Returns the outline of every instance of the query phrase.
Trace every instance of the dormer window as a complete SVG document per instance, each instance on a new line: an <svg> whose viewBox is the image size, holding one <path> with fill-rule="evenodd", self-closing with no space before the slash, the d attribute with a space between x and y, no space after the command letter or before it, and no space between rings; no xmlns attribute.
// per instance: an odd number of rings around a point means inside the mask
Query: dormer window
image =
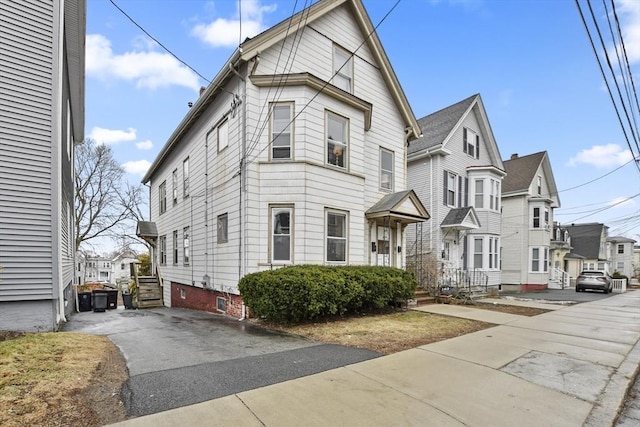
<svg viewBox="0 0 640 427"><path fill-rule="evenodd" d="M352 54L343 49L338 46L334 46L333 53L333 84L337 87L347 92L352 93L353 91L353 58Z"/></svg>

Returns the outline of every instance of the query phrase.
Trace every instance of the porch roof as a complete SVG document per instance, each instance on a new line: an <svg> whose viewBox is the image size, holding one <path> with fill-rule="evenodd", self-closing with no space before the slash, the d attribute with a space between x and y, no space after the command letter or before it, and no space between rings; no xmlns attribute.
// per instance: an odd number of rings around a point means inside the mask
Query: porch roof
<svg viewBox="0 0 640 427"><path fill-rule="evenodd" d="M462 230L476 229L480 227L480 222L473 207L465 207L459 208L451 209L446 216L440 225L443 228L452 228Z"/></svg>
<svg viewBox="0 0 640 427"><path fill-rule="evenodd" d="M407 190L389 194L384 196L374 205L365 212L367 219L373 219L380 223L387 216L394 221L406 224L420 222L428 220L430 216L426 209L413 190Z"/></svg>
<svg viewBox="0 0 640 427"><path fill-rule="evenodd" d="M137 225L136 234L138 237L145 238L145 237L150 238L157 238L158 236L157 226L156 226L155 222L147 221L138 221Z"/></svg>

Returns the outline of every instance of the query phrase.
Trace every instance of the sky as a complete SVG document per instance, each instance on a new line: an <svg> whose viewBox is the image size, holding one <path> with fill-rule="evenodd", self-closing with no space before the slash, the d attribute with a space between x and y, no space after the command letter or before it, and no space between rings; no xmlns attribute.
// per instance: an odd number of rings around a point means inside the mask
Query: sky
<svg viewBox="0 0 640 427"><path fill-rule="evenodd" d="M415 114L418 119L480 92L503 161L515 153L521 156L547 150L562 205L555 212L555 219L562 224L600 222L610 227L609 236L621 235L640 241L640 169L632 160L640 151L627 127L624 134L575 0L399 0L363 0L373 25L378 25L378 35ZM131 181L137 183L197 97L199 88L215 76L242 39L256 35L304 8L304 0L131 0L87 0L86 79L86 137L109 145ZM640 92L640 0L614 0L633 80ZM610 0L606 0L610 8L605 12L602 2L592 1L592 7L606 43L603 50L594 38L601 59L605 50L614 56L614 44L608 36L607 11L611 17ZM112 4L116 4L171 53L164 49ZM579 1L588 24L591 18L586 0ZM625 120L624 111L619 103L620 116ZM598 37L591 22L592 37Z"/></svg>

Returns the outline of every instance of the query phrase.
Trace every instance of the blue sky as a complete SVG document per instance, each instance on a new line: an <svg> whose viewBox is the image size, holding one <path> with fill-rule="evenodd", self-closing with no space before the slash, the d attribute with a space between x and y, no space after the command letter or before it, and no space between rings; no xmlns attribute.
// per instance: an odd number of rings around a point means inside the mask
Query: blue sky
<svg viewBox="0 0 640 427"><path fill-rule="evenodd" d="M378 29L379 36L417 119L480 92L503 160L515 152L521 156L546 150L549 154L562 206L555 214L559 222L602 222L610 227L610 235L623 235L640 241L640 174L634 163L574 0L401 0ZM87 0L86 121L85 135L110 146L133 182L138 182L148 167L198 95L198 88L208 83L161 48L107 0ZM238 0L114 0L124 11L179 58L207 79L213 78L241 40L238 22ZM301 10L304 0L241 0L243 38L250 37ZM640 0L614 0L636 86L640 89ZM397 0L363 0L375 26L395 5ZM592 2L600 26L605 29L606 15L601 2Z"/></svg>

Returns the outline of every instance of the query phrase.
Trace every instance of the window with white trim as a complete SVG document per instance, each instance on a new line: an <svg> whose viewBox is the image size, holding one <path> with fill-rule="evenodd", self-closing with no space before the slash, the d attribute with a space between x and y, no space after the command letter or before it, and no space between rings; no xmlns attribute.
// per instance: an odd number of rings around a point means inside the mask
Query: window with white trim
<svg viewBox="0 0 640 427"><path fill-rule="evenodd" d="M293 120L293 103L275 103L271 105L271 159L292 159L292 145L293 137L291 124Z"/></svg>
<svg viewBox="0 0 640 427"><path fill-rule="evenodd" d="M173 205L177 204L178 198L178 171L176 168L172 173L172 195Z"/></svg>
<svg viewBox="0 0 640 427"><path fill-rule="evenodd" d="M345 118L333 113L327 112L326 117L327 152L327 164L340 167L345 168L347 164L349 121Z"/></svg>
<svg viewBox="0 0 640 427"><path fill-rule="evenodd" d="M228 242L228 214L227 213L217 216L217 243L224 243Z"/></svg>
<svg viewBox="0 0 640 427"><path fill-rule="evenodd" d="M618 244L617 247L617 253L620 254L624 254L624 245L622 244Z"/></svg>
<svg viewBox="0 0 640 427"><path fill-rule="evenodd" d="M537 194L540 195L542 194L542 178L543 177L539 176L537 178Z"/></svg>
<svg viewBox="0 0 640 427"><path fill-rule="evenodd" d="M500 207L500 181L494 179L490 179L490 199L489 208L495 211L499 211Z"/></svg>
<svg viewBox="0 0 640 427"><path fill-rule="evenodd" d="M544 221L543 226L545 229L549 229L550 225L550 210L548 207L544 207Z"/></svg>
<svg viewBox="0 0 640 427"><path fill-rule="evenodd" d="M160 184L159 189L159 213L162 214L166 212L167 203L166 198L166 181L164 181Z"/></svg>
<svg viewBox="0 0 640 427"><path fill-rule="evenodd" d="M346 262L347 244L347 214L343 212L327 210L326 215L326 262Z"/></svg>
<svg viewBox="0 0 640 427"><path fill-rule="evenodd" d="M458 180L458 176L452 172L446 171L445 172L444 188L445 192L445 205L451 207L456 207L457 194Z"/></svg>
<svg viewBox="0 0 640 427"><path fill-rule="evenodd" d="M473 239L473 252L474 268L481 269L483 268L483 243L484 239L481 237L477 237Z"/></svg>
<svg viewBox="0 0 640 427"><path fill-rule="evenodd" d="M548 247L532 247L530 253L530 272L537 273L546 272L548 271L549 253Z"/></svg>
<svg viewBox="0 0 640 427"><path fill-rule="evenodd" d="M499 269L499 238L495 237L489 237L489 269Z"/></svg>
<svg viewBox="0 0 640 427"><path fill-rule="evenodd" d="M178 260L178 231L174 229L173 234L173 265L177 265L179 261Z"/></svg>
<svg viewBox="0 0 640 427"><path fill-rule="evenodd" d="M333 84L344 91L351 93L353 92L353 58L352 54L338 46L334 44L333 55Z"/></svg>
<svg viewBox="0 0 640 427"><path fill-rule="evenodd" d="M166 235L164 235L159 237L159 261L160 265L166 265L166 254L167 248L166 239Z"/></svg>
<svg viewBox="0 0 640 427"><path fill-rule="evenodd" d="M292 250L293 214L293 207L281 207L271 206L271 252L271 262L276 263L288 263L293 262Z"/></svg>
<svg viewBox="0 0 640 427"><path fill-rule="evenodd" d="M389 190L393 191L393 173L394 153L390 151L380 147L380 188L385 190Z"/></svg>
<svg viewBox="0 0 640 427"><path fill-rule="evenodd" d="M443 245L442 258L444 260L449 260L450 258L451 242L449 241L445 241Z"/></svg>
<svg viewBox="0 0 640 427"><path fill-rule="evenodd" d="M483 179L475 179L474 182L474 189L475 193L474 206L477 209L483 209L484 205L484 184L485 180Z"/></svg>
<svg viewBox="0 0 640 427"><path fill-rule="evenodd" d="M616 267L618 272L620 273L624 273L624 262L617 262L617 267Z"/></svg>
<svg viewBox="0 0 640 427"><path fill-rule="evenodd" d="M479 135L472 130L467 128L463 128L463 151L470 156L475 159L479 159L480 141Z"/></svg>
<svg viewBox="0 0 640 427"><path fill-rule="evenodd" d="M218 153L224 149L228 146L229 141L229 137L228 120L224 120L217 128L217 133Z"/></svg>
<svg viewBox="0 0 640 427"><path fill-rule="evenodd" d="M534 207L533 209L532 222L532 227L535 228L540 228L541 226L541 219L540 215L541 215L540 211L541 211L540 207Z"/></svg>
<svg viewBox="0 0 640 427"><path fill-rule="evenodd" d="M190 192L190 182L189 161L189 157L187 157L183 162L183 197L188 197Z"/></svg>
<svg viewBox="0 0 640 427"><path fill-rule="evenodd" d="M190 227L188 226L183 228L183 264L188 267L190 260Z"/></svg>

